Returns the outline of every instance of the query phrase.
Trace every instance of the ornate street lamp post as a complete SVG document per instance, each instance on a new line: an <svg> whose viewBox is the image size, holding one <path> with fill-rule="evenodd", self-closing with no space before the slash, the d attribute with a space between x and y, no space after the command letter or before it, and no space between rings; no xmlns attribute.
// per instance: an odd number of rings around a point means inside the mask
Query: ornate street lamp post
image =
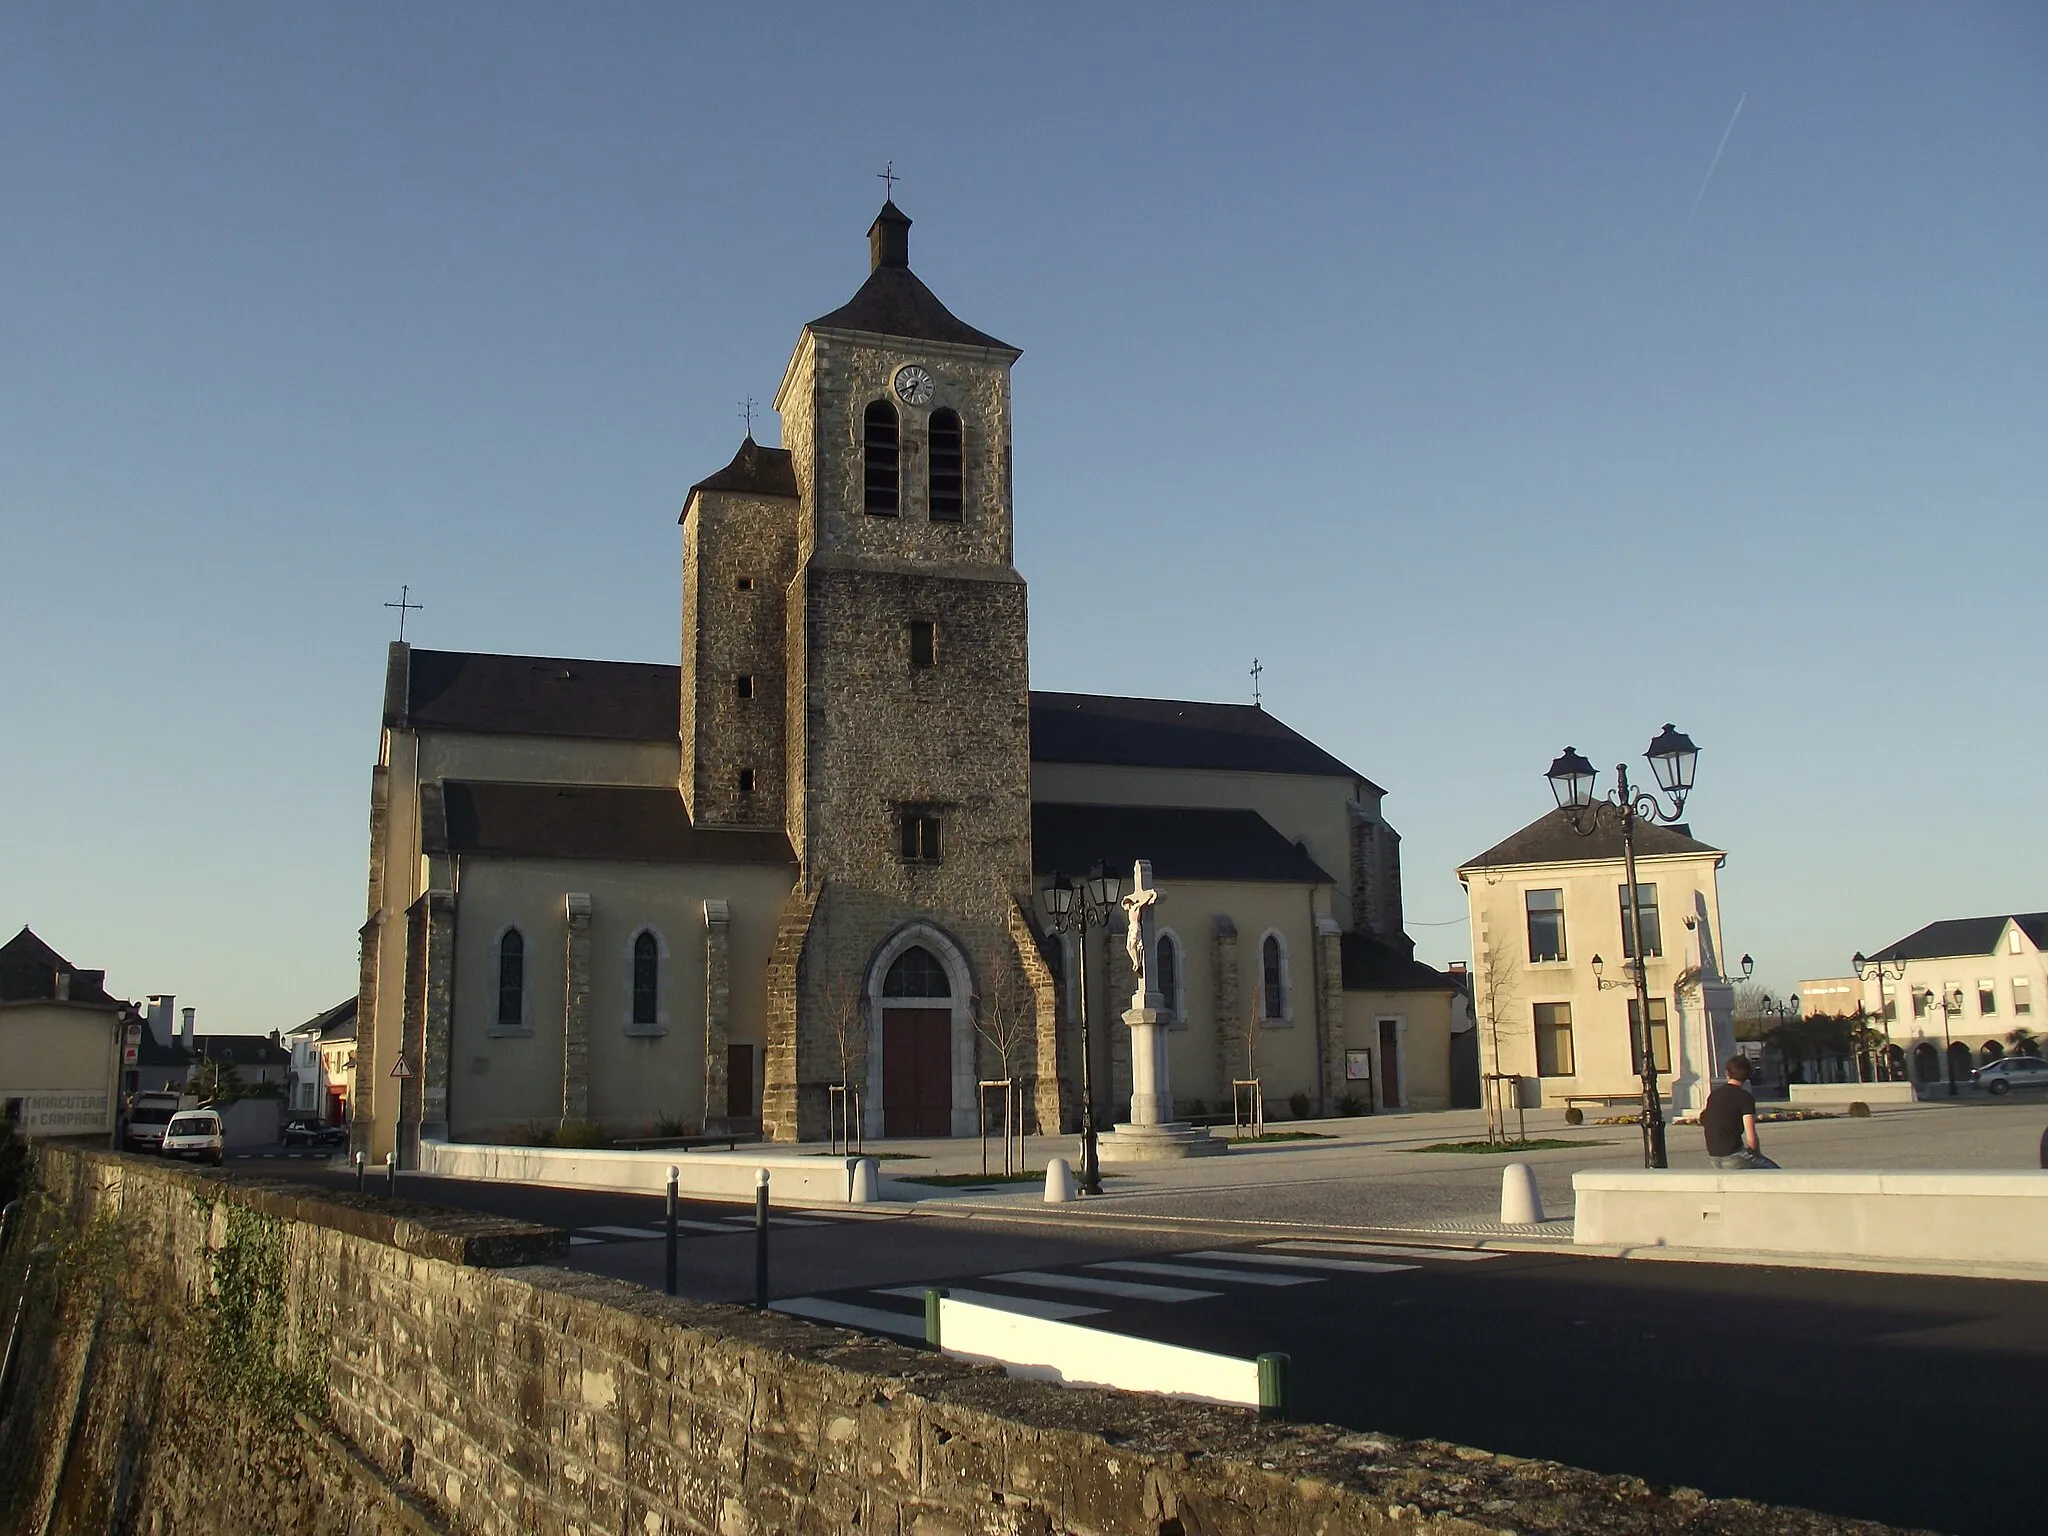
<svg viewBox="0 0 2048 1536"><path fill-rule="evenodd" d="M1941 988L1936 993L1943 1018L1944 1040L1943 1062L1945 1078L1949 1096L1958 1096L1958 1086L1954 1071L1950 1025L1951 1014L1960 1015L1963 1010L1962 989L1958 986L1953 988Z"/></svg>
<svg viewBox="0 0 2048 1536"><path fill-rule="evenodd" d="M1869 959L1859 951L1852 958L1852 966L1859 982L1875 978L1878 982L1878 1013L1885 1037L1883 1073L1888 1074L1891 1069L1891 1015L1884 998L1883 982L1903 979L1906 971L1906 962L1901 957ZM1886 1080L1873 1064L1873 1080Z"/></svg>
<svg viewBox="0 0 2048 1536"><path fill-rule="evenodd" d="M1690 739L1667 722L1645 753L1661 789L1672 798L1672 810L1665 812L1655 794L1630 785L1625 762L1616 766L1617 788L1605 796L1595 796L1596 769L1570 745L1546 771L1556 802L1577 834L1591 837L1604 819L1618 823L1622 835L1629 930L1629 959L1635 994L1643 1102L1640 1118L1646 1168L1668 1167L1665 1126L1657 1084L1657 1067L1653 1048L1634 845L1636 820L1676 821L1693 786L1698 750Z"/></svg>
<svg viewBox="0 0 2048 1536"><path fill-rule="evenodd" d="M1087 972L1088 929L1107 926L1121 910L1121 881L1100 863L1077 885L1055 870L1040 895L1050 926L1055 933L1076 935L1080 1005L1082 1162L1078 1185L1083 1194L1098 1195L1102 1193L1092 1073L1089 990Z"/></svg>

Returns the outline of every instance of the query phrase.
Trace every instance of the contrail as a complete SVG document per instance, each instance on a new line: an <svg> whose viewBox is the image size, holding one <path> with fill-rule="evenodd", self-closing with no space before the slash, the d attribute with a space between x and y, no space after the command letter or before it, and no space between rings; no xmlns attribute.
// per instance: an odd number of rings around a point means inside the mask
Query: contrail
<svg viewBox="0 0 2048 1536"><path fill-rule="evenodd" d="M1687 218L1673 247L1673 259L1689 230L1729 141L1746 99L1746 90L1740 96L1708 167Z"/></svg>

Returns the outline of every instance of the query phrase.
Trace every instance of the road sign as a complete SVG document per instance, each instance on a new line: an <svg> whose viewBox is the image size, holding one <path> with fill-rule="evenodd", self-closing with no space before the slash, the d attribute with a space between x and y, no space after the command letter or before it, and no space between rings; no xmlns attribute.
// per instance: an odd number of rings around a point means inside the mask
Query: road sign
<svg viewBox="0 0 2048 1536"><path fill-rule="evenodd" d="M134 1066L138 1064L139 1046L131 1043L123 1046L122 1055L123 1066Z"/></svg>
<svg viewBox="0 0 2048 1536"><path fill-rule="evenodd" d="M124 1044L132 1050L140 1045L142 1026L137 1023L131 1023L125 1026L124 1035Z"/></svg>
<svg viewBox="0 0 2048 1536"><path fill-rule="evenodd" d="M401 1055L397 1060L391 1072L390 1076L396 1079L404 1079L413 1077L414 1073L406 1059Z"/></svg>

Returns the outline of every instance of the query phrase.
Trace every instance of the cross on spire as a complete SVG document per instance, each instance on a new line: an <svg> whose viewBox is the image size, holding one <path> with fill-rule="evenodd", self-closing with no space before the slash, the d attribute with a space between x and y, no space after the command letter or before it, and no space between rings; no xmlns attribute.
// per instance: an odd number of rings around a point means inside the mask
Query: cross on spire
<svg viewBox="0 0 2048 1536"><path fill-rule="evenodd" d="M884 179L887 190L884 198L893 202L893 186L895 181L902 178L897 177L893 171L893 158L887 162L883 173L876 173L879 179Z"/></svg>
<svg viewBox="0 0 2048 1536"><path fill-rule="evenodd" d="M1255 707L1261 707L1261 697L1260 680L1264 669L1259 659L1255 657L1254 662L1249 672L1253 682Z"/></svg>
<svg viewBox="0 0 2048 1536"><path fill-rule="evenodd" d="M746 425L746 436L751 439L752 433L752 424L757 403L753 397L749 396L744 401L739 403L741 414Z"/></svg>
<svg viewBox="0 0 2048 1536"><path fill-rule="evenodd" d="M400 599L397 603L386 602L382 605L386 608L398 610L400 615L399 622L398 639L403 644L405 621L409 611L423 611L423 605L409 603L409 585L402 585Z"/></svg>

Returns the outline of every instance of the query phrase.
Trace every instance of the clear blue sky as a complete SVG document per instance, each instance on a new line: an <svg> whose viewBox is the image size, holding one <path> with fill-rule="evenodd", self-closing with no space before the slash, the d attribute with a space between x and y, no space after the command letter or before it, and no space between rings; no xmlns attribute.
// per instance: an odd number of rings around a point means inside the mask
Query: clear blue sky
<svg viewBox="0 0 2048 1536"><path fill-rule="evenodd" d="M0 18L0 927L24 923L127 994L174 990L214 1029L287 1027L353 991L384 646L401 581L427 606L408 632L427 646L673 661L679 617L677 510L687 486L731 455L741 396L771 396L802 321L843 303L866 273L865 232L893 156L918 271L963 319L1015 343L1017 550L1032 590L1035 685L1237 700L1262 657L1268 707L1387 787L1422 957L1467 953L1455 866L1550 805L1541 771L1567 741L1609 766L1674 719L1703 747L1693 826L1726 848L1725 941L1779 988L1939 917L2045 907L2040 642L2048 449L2048 12L2032 0L1995 5L1111 7L76 5L21 2Z"/></svg>

